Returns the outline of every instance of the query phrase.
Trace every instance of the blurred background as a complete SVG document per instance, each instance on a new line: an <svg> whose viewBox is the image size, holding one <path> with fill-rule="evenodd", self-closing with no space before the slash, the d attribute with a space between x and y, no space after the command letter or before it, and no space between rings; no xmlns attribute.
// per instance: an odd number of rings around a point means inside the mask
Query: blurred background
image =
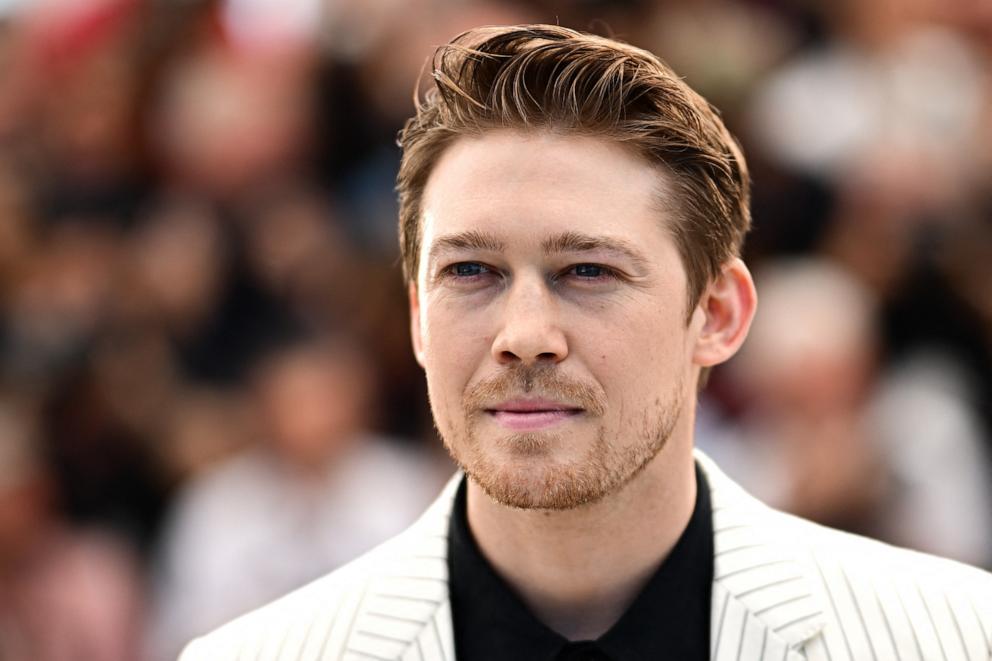
<svg viewBox="0 0 992 661"><path fill-rule="evenodd" d="M166 661L189 639L341 564L409 524L451 472L431 427L421 375L411 356L395 235L396 132L412 111L412 87L432 49L462 30L482 24L548 22L619 37L659 54L718 107L743 144L753 172L755 229L745 255L760 284L761 310L746 350L715 374L701 402L698 441L734 477L772 504L828 524L987 567L992 565L992 8L988 0L502 0L0 0L0 657L6 661Z"/></svg>

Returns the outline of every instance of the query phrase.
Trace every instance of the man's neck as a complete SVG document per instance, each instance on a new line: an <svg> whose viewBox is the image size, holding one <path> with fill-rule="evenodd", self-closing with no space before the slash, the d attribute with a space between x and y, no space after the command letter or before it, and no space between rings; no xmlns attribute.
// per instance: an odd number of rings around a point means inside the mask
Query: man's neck
<svg viewBox="0 0 992 661"><path fill-rule="evenodd" d="M508 508L493 501L471 479L468 484L468 520L472 532L483 554L502 578L514 589L540 620L570 640L597 639L617 621L672 550L688 523L695 503L696 487L690 439L671 438L659 455L623 489L598 502L567 511L523 510Z"/></svg>

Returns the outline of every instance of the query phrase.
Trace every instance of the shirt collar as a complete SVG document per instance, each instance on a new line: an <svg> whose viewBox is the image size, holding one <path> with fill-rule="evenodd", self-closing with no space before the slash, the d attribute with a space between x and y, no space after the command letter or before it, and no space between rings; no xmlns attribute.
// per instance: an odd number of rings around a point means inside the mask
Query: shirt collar
<svg viewBox="0 0 992 661"><path fill-rule="evenodd" d="M668 658L684 661L707 660L709 653L710 617L713 571L713 527L709 488L705 473L696 465L697 494L694 509L686 528L669 555L615 625L594 643L608 658L630 660ZM456 496L449 525L448 556L451 601L457 658L466 661L518 659L553 659L569 642L538 620L518 596L497 574L482 554L469 529L466 506L466 485L464 477Z"/></svg>

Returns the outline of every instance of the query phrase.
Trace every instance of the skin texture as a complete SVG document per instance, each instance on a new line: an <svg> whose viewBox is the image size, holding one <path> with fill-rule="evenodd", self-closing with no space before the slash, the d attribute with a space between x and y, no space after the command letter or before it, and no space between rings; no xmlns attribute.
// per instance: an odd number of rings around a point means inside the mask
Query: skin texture
<svg viewBox="0 0 992 661"><path fill-rule="evenodd" d="M439 431L453 457L469 474L468 514L470 526L485 555L542 620L569 638L594 638L609 629L677 541L691 514L696 492L691 453L695 395L700 368L726 360L742 342L756 304L750 277L740 260L730 260L720 278L709 286L686 324L687 275L660 210L668 189L660 171L623 147L600 138L502 130L459 140L442 155L428 182L424 200L423 235L417 284L410 289L413 343L417 359L425 369L432 408Z"/></svg>

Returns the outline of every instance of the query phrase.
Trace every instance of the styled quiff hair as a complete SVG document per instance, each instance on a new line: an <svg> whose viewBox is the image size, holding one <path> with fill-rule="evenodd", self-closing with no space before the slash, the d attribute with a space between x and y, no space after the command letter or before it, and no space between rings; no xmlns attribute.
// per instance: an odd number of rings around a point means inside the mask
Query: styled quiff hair
<svg viewBox="0 0 992 661"><path fill-rule="evenodd" d="M466 31L434 52L432 73L434 82L398 136L403 155L397 180L400 245L407 282L417 279L422 228L422 198L430 175L444 150L461 136L476 136L493 129L549 130L558 133L601 137L628 145L662 172L674 199L659 197L688 274L690 315L706 286L718 276L726 260L738 254L750 224L748 172L743 155L715 110L654 54L621 42L549 24L482 28Z"/></svg>

